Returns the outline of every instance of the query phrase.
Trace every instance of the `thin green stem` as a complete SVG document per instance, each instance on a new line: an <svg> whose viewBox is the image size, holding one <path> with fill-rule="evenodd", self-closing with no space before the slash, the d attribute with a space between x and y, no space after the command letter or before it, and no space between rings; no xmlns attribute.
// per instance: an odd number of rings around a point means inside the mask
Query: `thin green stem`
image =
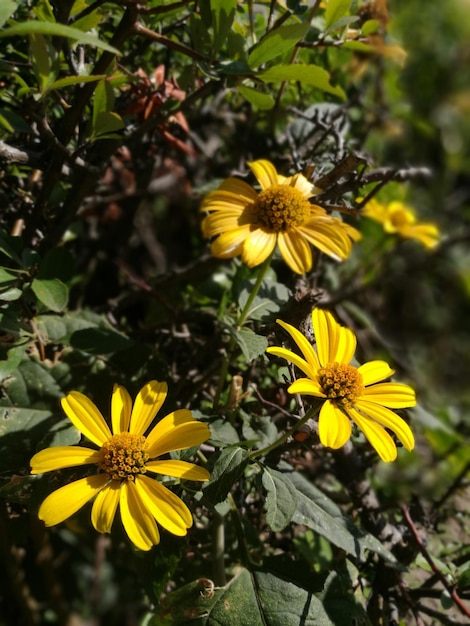
<svg viewBox="0 0 470 626"><path fill-rule="evenodd" d="M239 330L245 321L250 311L252 305L257 295L265 277L267 271L270 266L273 254L272 252L259 268L257 279L249 296L243 308L238 317L236 324L236 329ZM232 335L227 349L225 358L222 365L217 388L214 398L213 407L215 410L219 405L220 399L226 380L231 359L236 343L236 337Z"/></svg>
<svg viewBox="0 0 470 626"><path fill-rule="evenodd" d="M253 459L264 456L273 450L282 445L311 418L318 414L320 408L323 402L322 400L318 400L303 417L299 419L295 425L291 429L287 431L278 439L273 443L260 450L255 450L250 454L250 458Z"/></svg>

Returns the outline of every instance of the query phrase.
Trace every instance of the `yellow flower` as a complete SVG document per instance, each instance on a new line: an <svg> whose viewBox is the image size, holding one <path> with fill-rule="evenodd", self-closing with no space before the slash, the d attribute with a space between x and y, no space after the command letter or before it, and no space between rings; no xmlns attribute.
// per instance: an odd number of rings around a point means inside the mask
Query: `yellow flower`
<svg viewBox="0 0 470 626"><path fill-rule="evenodd" d="M73 515L94 497L91 515L92 524L99 533L109 533L118 507L125 530L133 543L142 550L148 550L161 541L156 522L175 535L184 536L193 522L191 513L185 504L163 484L146 475L147 472L190 480L205 481L210 477L207 470L186 461L156 458L164 454L198 445L209 438L210 432L206 424L196 421L188 409L176 410L163 418L145 435L153 419L165 400L167 393L167 383L150 381L138 393L133 406L131 398L125 388L118 385L114 386L111 404L112 432L95 404L80 392L73 391L60 401L64 411L70 420L99 450L83 446L57 446L40 451L31 458L32 475L64 468L94 464L99 468L97 473L66 485L51 493L40 506L39 517L48 526L56 525Z"/></svg>
<svg viewBox="0 0 470 626"><path fill-rule="evenodd" d="M350 253L353 240L360 239L360 234L356 229L327 214L325 210L309 201L319 190L300 173L288 178L278 174L273 164L266 160L258 160L248 164L260 184L261 190L258 194L250 185L236 178L229 178L222 182L219 188L206 196L201 205L201 211L207 214L202 223L203 235L208 238L214 238L211 244L212 253L219 258L232 258L240 255L243 262L250 267L258 266L269 257L277 245L283 259L293 271L300 274L309 271L312 266L312 253L310 245L339 260L345 259Z"/></svg>
<svg viewBox="0 0 470 626"><path fill-rule="evenodd" d="M418 222L416 217L412 209L400 201L394 201L384 205L375 199L371 199L364 207L362 214L382 224L385 232L392 234L397 234L404 238L416 239L428 248L433 248L439 243L439 230L436 224L432 223Z"/></svg>
<svg viewBox="0 0 470 626"><path fill-rule="evenodd" d="M276 320L290 335L302 353L303 357L285 348L273 347L267 349L268 353L287 359L297 366L307 377L296 380L288 389L289 393L310 395L325 399L319 414L319 437L322 444L335 449L342 447L352 435L351 420L361 429L382 460L389 462L396 459L397 453L395 442L386 429L391 430L409 451L414 448L414 437L408 424L392 410L416 405L415 394L412 388L404 384L392 382L382 382L394 373L386 362L377 360L357 367L350 364L356 348L356 337L352 331L339 325L330 312L316 308L312 313L312 323L316 341L317 352L301 332L291 325L280 320Z"/></svg>

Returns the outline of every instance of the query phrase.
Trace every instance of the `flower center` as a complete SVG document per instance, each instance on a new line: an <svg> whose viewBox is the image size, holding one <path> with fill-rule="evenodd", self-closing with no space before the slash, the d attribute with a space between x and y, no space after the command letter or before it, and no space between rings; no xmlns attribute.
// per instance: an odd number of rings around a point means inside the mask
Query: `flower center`
<svg viewBox="0 0 470 626"><path fill-rule="evenodd" d="M144 436L140 436L127 433L121 433L113 436L106 442L102 445L99 466L102 471L106 473L114 480L133 480L136 474L146 472L145 464L149 457L146 447L146 440Z"/></svg>
<svg viewBox="0 0 470 626"><path fill-rule="evenodd" d="M279 232L284 231L301 224L309 213L311 208L310 204L301 191L288 185L279 185L270 187L260 192L255 203L254 208L259 222L265 227L275 232Z"/></svg>
<svg viewBox="0 0 470 626"><path fill-rule="evenodd" d="M361 375L355 367L348 364L338 363L329 363L318 371L320 385L327 398L333 401L342 407L351 407L364 390L363 380Z"/></svg>

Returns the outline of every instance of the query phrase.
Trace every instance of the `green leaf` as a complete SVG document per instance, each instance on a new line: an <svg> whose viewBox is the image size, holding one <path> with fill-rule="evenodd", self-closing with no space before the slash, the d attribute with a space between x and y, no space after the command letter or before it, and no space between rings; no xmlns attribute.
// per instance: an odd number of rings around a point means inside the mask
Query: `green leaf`
<svg viewBox="0 0 470 626"><path fill-rule="evenodd" d="M391 552L385 548L379 540L372 535L361 530L354 523L334 502L297 472L290 471L286 476L292 483L297 493L297 508L292 518L294 522L308 527L328 539L331 543L362 560L365 560L365 550L373 551L390 563L397 564L397 560Z"/></svg>
<svg viewBox="0 0 470 626"><path fill-rule="evenodd" d="M325 26L327 30L337 21L348 13L351 4L351 0L328 0L325 12Z"/></svg>
<svg viewBox="0 0 470 626"><path fill-rule="evenodd" d="M113 111L115 99L113 88L109 81L103 79L97 86L94 93L92 125L94 132L96 128L98 117L103 113L108 113Z"/></svg>
<svg viewBox="0 0 470 626"><path fill-rule="evenodd" d="M17 7L17 3L13 0L3 0L0 4L0 28L4 24L7 19L13 14Z"/></svg>
<svg viewBox="0 0 470 626"><path fill-rule="evenodd" d="M0 284L2 287L6 284L14 282L18 279L18 276L1 267L0 268Z"/></svg>
<svg viewBox="0 0 470 626"><path fill-rule="evenodd" d="M259 415L248 413L239 407L238 409L240 417L243 419L242 433L245 440L254 442L253 447L257 449L263 448L273 443L278 437L278 431L276 426L273 422L271 416L265 415Z"/></svg>
<svg viewBox="0 0 470 626"><path fill-rule="evenodd" d="M112 112L103 112L99 113L94 123L93 136L96 138L103 138L104 135L108 136L122 130L125 126L123 119L116 113Z"/></svg>
<svg viewBox="0 0 470 626"><path fill-rule="evenodd" d="M295 490L292 489L292 483L280 472L271 468L263 467L262 483L267 493L265 502L266 514L266 521L272 530L276 532L283 530L291 521L297 506L297 500Z"/></svg>
<svg viewBox="0 0 470 626"><path fill-rule="evenodd" d="M257 108L261 110L268 110L273 108L275 104L275 100L271 95L263 93L256 89L242 85L238 85L237 89L242 96L251 104Z"/></svg>
<svg viewBox="0 0 470 626"><path fill-rule="evenodd" d="M43 35L39 33L32 33L29 37L32 65L39 87L40 92L43 93L50 79L51 67L51 59L55 52L55 51Z"/></svg>
<svg viewBox="0 0 470 626"><path fill-rule="evenodd" d="M339 97L345 101L346 95L340 86L333 87L330 83L330 76L328 72L322 68L316 65L306 64L292 64L290 65L277 65L266 70L258 74L258 77L265 82L294 81L298 81L303 84L313 86L321 90Z"/></svg>
<svg viewBox="0 0 470 626"><path fill-rule="evenodd" d="M200 579L185 586L166 596L161 613L155 615L149 626L188 626L188 615L194 615L197 626L300 626L350 626L354 623L360 626L371 626L363 609L355 601L351 593L337 584L338 575L334 572L328 577L322 590L314 594L309 584L302 586L267 571L259 570L250 573L247 569L243 569L223 588L213 588L206 579Z"/></svg>
<svg viewBox="0 0 470 626"><path fill-rule="evenodd" d="M132 347L132 341L128 338L112 329L102 328L90 328L79 330L73 333L70 338L70 345L75 348L84 352L96 355L111 354Z"/></svg>
<svg viewBox="0 0 470 626"><path fill-rule="evenodd" d="M47 93L53 90L58 90L62 88L78 84L92 82L102 80L107 75L84 75L82 76L71 76L59 79L47 85L44 93Z"/></svg>
<svg viewBox="0 0 470 626"><path fill-rule="evenodd" d="M237 331L234 327L227 326L229 331L235 338L246 360L250 362L266 352L265 351L268 346L268 342L266 337L257 334L249 328L243 328Z"/></svg>
<svg viewBox="0 0 470 626"><path fill-rule="evenodd" d="M68 300L68 288L60 279L56 278L47 279L35 278L30 287L40 302L46 306L50 310L57 312L61 312L66 307Z"/></svg>
<svg viewBox="0 0 470 626"><path fill-rule="evenodd" d="M68 38L82 44L86 44L112 53L116 55L121 55L120 51L97 37L86 33L78 29L57 23L36 21L32 20L20 23L16 23L12 26L0 31L0 38L15 36L21 36L33 34L42 34Z"/></svg>
<svg viewBox="0 0 470 626"><path fill-rule="evenodd" d="M19 299L22 295L22 291L18 288L16 287L10 287L0 291L0 300L7 302L15 301Z"/></svg>
<svg viewBox="0 0 470 626"><path fill-rule="evenodd" d="M237 0L210 0L210 8L211 6L213 37L212 48L215 53L219 52L226 40L234 19L237 5Z"/></svg>
<svg viewBox="0 0 470 626"><path fill-rule="evenodd" d="M253 68L261 65L289 51L304 37L310 26L311 25L307 22L282 26L272 31L257 44L248 57L248 65Z"/></svg>
<svg viewBox="0 0 470 626"><path fill-rule="evenodd" d="M22 240L18 237L9 236L4 230L0 228L0 251L4 254L9 258L15 261L18 265L22 265L21 259L19 255L21 248Z"/></svg>
<svg viewBox="0 0 470 626"><path fill-rule="evenodd" d="M326 29L324 34L328 34L337 30L343 30L350 25L359 21L359 18L356 16L342 16L339 20L335 22L327 29Z"/></svg>
<svg viewBox="0 0 470 626"><path fill-rule="evenodd" d="M210 504L214 505L224 500L235 483L243 474L246 466L249 461L249 453L245 450L239 447L234 447L225 449L211 457L209 469L211 476L210 480L203 485L203 491L205 498Z"/></svg>

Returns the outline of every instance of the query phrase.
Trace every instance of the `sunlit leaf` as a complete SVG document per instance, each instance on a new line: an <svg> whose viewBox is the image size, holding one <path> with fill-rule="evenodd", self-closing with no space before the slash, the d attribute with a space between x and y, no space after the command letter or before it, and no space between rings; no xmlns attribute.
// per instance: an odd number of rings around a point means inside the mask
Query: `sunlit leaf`
<svg viewBox="0 0 470 626"><path fill-rule="evenodd" d="M44 34L48 35L68 38L78 42L84 44L110 52L116 55L121 55L120 51L97 37L72 27L57 23L36 21L31 20L24 22L15 24L1 31L0 32L0 38L16 36L22 36L32 34Z"/></svg>
<svg viewBox="0 0 470 626"><path fill-rule="evenodd" d="M248 65L253 68L257 67L289 51L304 37L310 26L311 25L307 22L282 26L272 31L257 44L248 57Z"/></svg>
<svg viewBox="0 0 470 626"><path fill-rule="evenodd" d="M339 97L345 100L345 94L342 88L338 86L335 87L330 84L330 76L327 71L317 65L299 64L293 64L289 65L277 65L266 70L257 75L263 82L297 81L304 84L313 86L321 90Z"/></svg>

